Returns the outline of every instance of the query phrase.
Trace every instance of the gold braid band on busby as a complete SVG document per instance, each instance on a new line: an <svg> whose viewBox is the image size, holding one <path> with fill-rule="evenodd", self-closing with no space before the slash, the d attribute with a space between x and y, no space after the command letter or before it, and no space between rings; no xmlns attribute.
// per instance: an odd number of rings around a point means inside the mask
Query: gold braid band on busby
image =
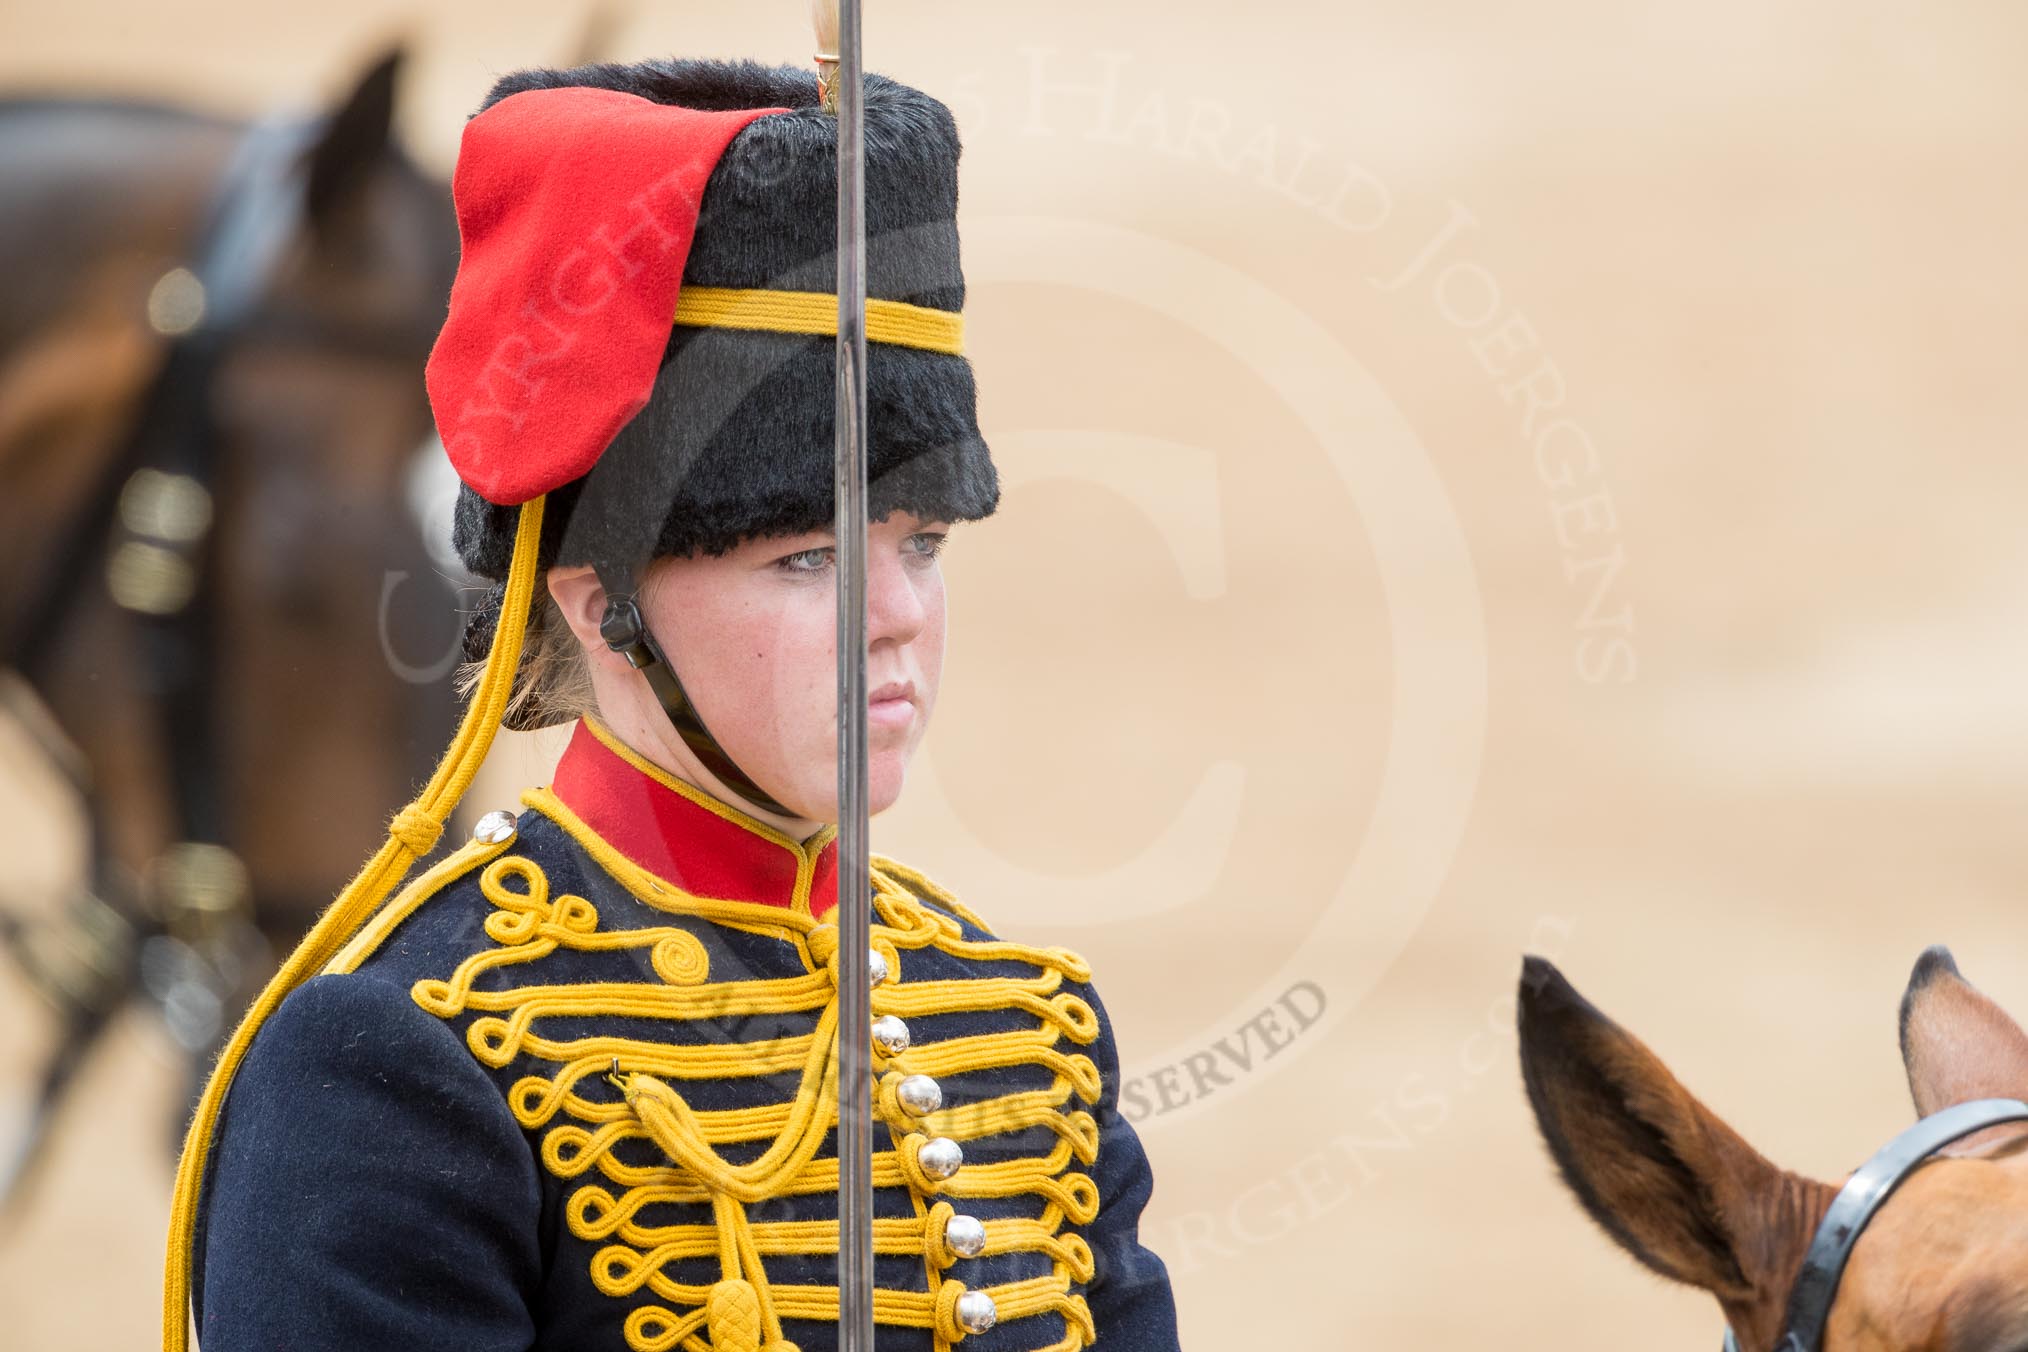
<svg viewBox="0 0 2028 1352"><path fill-rule="evenodd" d="M835 335L837 327L837 297L828 293L686 287L676 307L675 324L812 335ZM895 344L955 355L963 353L963 316L953 313L898 301L868 300L866 329L869 341Z"/></svg>
<svg viewBox="0 0 2028 1352"><path fill-rule="evenodd" d="M521 506L506 584L506 601L485 671L449 748L421 794L392 818L388 839L333 902L257 996L218 1058L190 1124L176 1174L165 1268L163 1344L165 1352L185 1352L189 1326L191 1244L201 1186L213 1132L233 1076L263 1022L300 983L319 972L382 904L418 858L430 850L486 757L508 701L527 614L537 576L536 563L545 503L540 495Z"/></svg>

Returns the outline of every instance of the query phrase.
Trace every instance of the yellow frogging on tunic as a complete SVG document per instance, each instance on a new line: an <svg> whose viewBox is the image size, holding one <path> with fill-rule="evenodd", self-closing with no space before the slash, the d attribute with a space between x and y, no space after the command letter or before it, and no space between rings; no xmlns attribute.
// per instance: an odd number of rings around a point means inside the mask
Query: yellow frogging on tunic
<svg viewBox="0 0 2028 1352"><path fill-rule="evenodd" d="M566 1226L593 1245L592 1284L610 1298L653 1298L630 1312L623 1327L630 1352L791 1352L782 1320L836 1321L837 1287L770 1282L763 1258L835 1254L840 1230L835 1220L754 1221L747 1208L776 1198L833 1193L839 1188L838 1161L816 1156L837 1115L837 928L804 912L682 893L615 852L545 787L523 793L522 803L552 818L642 903L676 916L713 922L794 946L801 972L760 980L742 972L716 981L700 940L679 925L601 930L599 911L581 896L554 894L544 870L526 855L501 854L479 872L480 891L495 909L483 926L493 945L467 955L447 977L416 981L410 995L421 1008L447 1020L471 1014L466 1043L481 1063L498 1070L524 1055L552 1069L516 1080L506 1098L518 1123L541 1136L539 1158L552 1177L579 1182L564 1204ZM1099 1211L1098 1187L1085 1171L1098 1155L1099 1068L1079 1048L1100 1037L1097 1012L1063 983L1089 980L1089 967L1070 950L964 938L959 922L924 905L903 879L933 898L948 895L917 873L876 855L873 942L897 977L874 988L874 1013L910 1017L981 1011L1022 1012L1035 1025L879 1053L876 1113L889 1128L889 1147L873 1155L874 1186L910 1188L914 1216L873 1219L875 1252L922 1258L926 1290L875 1290L876 1323L930 1329L937 1352L947 1352L967 1336L956 1315L964 1284L946 1275L960 1260L944 1239L953 1197L1038 1197L1039 1215L987 1220L985 1253L1036 1252L1049 1259L1048 1275L988 1288L1002 1322L1050 1312L1062 1316L1067 1332L1048 1352L1077 1352L1097 1337L1087 1303L1071 1289L1095 1271L1089 1244L1064 1226L1089 1224ZM815 1014L810 1033L744 1042L667 1043L611 1036L553 1040L534 1031L539 1021L600 1015L664 1021L744 1019L769 1014ZM1024 1064L1049 1071L1048 1085L912 1117L897 1104L894 1087L904 1075L947 1076ZM502 986L487 974L535 962L557 951L645 950L660 980ZM1048 1154L967 1165L951 1180L930 1179L919 1156L932 1135L963 1141L1041 1126L1057 1137ZM709 1112L691 1108L677 1083L773 1075L795 1078L788 1100ZM905 954L932 949L975 962L1019 961L1034 975L900 981ZM709 1204L710 1224L646 1225L640 1214L659 1203ZM720 1278L707 1285L676 1281L668 1269L681 1259L715 1259ZM627 1140L652 1141L666 1164L629 1164L618 1152ZM579 1094L579 1086L604 1079L622 1090L623 1102ZM721 1146L763 1143L759 1156L734 1165Z"/></svg>
<svg viewBox="0 0 2028 1352"><path fill-rule="evenodd" d="M391 820L388 840L331 904L253 1002L220 1055L194 1113L177 1168L165 1262L163 1326L163 1352L185 1352L188 1346L191 1250L201 1184L215 1126L232 1079L263 1022L296 987L330 963L370 919L416 861L432 847L481 766L509 702L535 586L545 498L537 497L521 506L503 606L484 673L449 748L422 793Z"/></svg>

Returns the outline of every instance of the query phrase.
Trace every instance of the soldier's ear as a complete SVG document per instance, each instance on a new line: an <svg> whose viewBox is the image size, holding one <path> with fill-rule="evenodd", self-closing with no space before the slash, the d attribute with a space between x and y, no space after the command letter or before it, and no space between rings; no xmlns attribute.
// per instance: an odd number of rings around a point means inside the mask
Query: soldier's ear
<svg viewBox="0 0 2028 1352"><path fill-rule="evenodd" d="M1990 1097L2028 1098L2028 1035L2013 1018L1962 976L1948 948L1938 944L1925 950L1915 964L1900 1006L1900 1044L1910 1089L1918 1115L1923 1117L1964 1101ZM1985 1134L1957 1143L1958 1151L1977 1144Z"/></svg>
<svg viewBox="0 0 2028 1352"><path fill-rule="evenodd" d="M608 649L598 629L605 612L606 594L594 568L588 565L549 568L545 580L549 594L580 643L595 655Z"/></svg>

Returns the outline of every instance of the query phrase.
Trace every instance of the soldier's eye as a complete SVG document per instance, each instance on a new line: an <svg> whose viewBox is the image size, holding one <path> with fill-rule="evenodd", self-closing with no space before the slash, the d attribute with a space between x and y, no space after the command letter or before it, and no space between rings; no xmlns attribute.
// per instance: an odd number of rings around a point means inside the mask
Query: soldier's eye
<svg viewBox="0 0 2028 1352"><path fill-rule="evenodd" d="M940 554L948 537L948 532L938 531L927 531L914 533L909 538L913 554L919 559L927 561L937 558Z"/></svg>
<svg viewBox="0 0 2028 1352"><path fill-rule="evenodd" d="M792 574L811 575L821 573L829 566L834 550L830 545L796 552L777 560L775 566L779 571Z"/></svg>

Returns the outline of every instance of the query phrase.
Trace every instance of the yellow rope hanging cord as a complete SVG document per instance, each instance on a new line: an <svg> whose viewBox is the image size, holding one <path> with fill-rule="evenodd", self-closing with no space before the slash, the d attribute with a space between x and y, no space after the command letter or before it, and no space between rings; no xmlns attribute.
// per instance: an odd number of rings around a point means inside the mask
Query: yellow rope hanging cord
<svg viewBox="0 0 2028 1352"><path fill-rule="evenodd" d="M481 766L509 702L535 586L544 497L522 504L502 609L484 673L452 742L422 794L392 818L388 840L340 893L254 1001L218 1059L189 1126L176 1175L165 1264L163 1331L163 1352L186 1352L188 1346L191 1248L200 1187L214 1129L226 1092L260 1025L294 988L323 968L384 901L418 857L429 852Z"/></svg>
<svg viewBox="0 0 2028 1352"><path fill-rule="evenodd" d="M827 1010L814 1043L823 1061L822 1082L815 1094L808 1092L808 1070L795 1106L812 1108L759 1159L746 1166L731 1166L713 1149L695 1112L669 1084L646 1072L609 1074L649 1135L669 1156L701 1181L711 1197L722 1276L709 1290L704 1307L712 1352L796 1352L795 1345L785 1340L744 1202L767 1200L783 1182L806 1169L836 1118L825 1111L836 1100L835 1005Z"/></svg>
<svg viewBox="0 0 2028 1352"><path fill-rule="evenodd" d="M773 331L813 335L837 333L838 299L833 293L685 286L680 289L673 321L679 325ZM963 354L963 314L896 301L867 298L865 313L867 339L956 355Z"/></svg>

